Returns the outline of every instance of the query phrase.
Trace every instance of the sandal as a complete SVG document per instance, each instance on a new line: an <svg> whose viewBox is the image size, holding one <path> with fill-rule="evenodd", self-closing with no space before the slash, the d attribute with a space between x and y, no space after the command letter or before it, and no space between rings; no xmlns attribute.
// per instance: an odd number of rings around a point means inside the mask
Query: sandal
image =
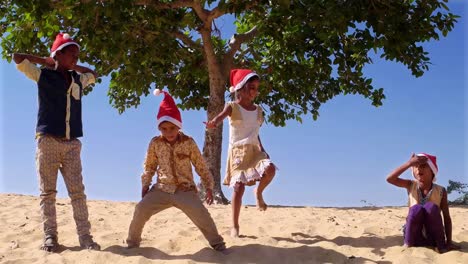
<svg viewBox="0 0 468 264"><path fill-rule="evenodd" d="M101 249L100 245L93 241L93 240L91 235L83 235L79 237L79 241L80 245L83 249L93 250L100 251Z"/></svg>
<svg viewBox="0 0 468 264"><path fill-rule="evenodd" d="M48 252L56 252L58 248L59 245L57 236L53 235L47 235L44 240L44 242L40 249L45 251Z"/></svg>

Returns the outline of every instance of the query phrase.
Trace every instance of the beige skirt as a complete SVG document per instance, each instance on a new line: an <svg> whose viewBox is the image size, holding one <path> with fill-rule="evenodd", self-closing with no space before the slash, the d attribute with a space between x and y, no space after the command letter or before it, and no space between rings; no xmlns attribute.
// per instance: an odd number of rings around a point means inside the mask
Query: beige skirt
<svg viewBox="0 0 468 264"><path fill-rule="evenodd" d="M229 149L226 167L226 174L223 183L225 185L234 186L236 182L241 182L248 186L255 185L255 182L260 180L269 164L273 164L265 152L261 151L258 145L246 144L248 145L241 145L235 146Z"/></svg>

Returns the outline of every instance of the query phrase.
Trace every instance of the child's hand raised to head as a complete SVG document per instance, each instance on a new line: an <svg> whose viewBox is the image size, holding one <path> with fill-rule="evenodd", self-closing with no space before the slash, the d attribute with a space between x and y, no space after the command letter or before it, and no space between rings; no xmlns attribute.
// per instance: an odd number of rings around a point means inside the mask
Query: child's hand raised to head
<svg viewBox="0 0 468 264"><path fill-rule="evenodd" d="M211 205L213 202L213 197L212 190L210 189L206 189L205 200L205 202L209 205Z"/></svg>
<svg viewBox="0 0 468 264"><path fill-rule="evenodd" d="M410 166L417 166L423 164L427 162L427 157L425 156L416 156L413 152L410 159L408 162Z"/></svg>

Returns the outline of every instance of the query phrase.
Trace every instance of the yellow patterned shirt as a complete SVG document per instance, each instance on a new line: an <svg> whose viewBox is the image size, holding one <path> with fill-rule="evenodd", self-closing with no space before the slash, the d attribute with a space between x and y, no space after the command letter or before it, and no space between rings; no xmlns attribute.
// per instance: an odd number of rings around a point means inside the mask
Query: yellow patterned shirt
<svg viewBox="0 0 468 264"><path fill-rule="evenodd" d="M197 190L193 179L192 164L195 168L195 170L200 177L201 181L205 188L212 189L214 184L212 176L200 151L192 138L179 131L179 138L173 145L169 144L162 136L157 136L152 139L148 148L144 164L144 171L141 176L142 186L146 187L151 185L152 178L156 172L157 174L156 188L168 193L174 193L177 189L186 191L191 190Z"/></svg>

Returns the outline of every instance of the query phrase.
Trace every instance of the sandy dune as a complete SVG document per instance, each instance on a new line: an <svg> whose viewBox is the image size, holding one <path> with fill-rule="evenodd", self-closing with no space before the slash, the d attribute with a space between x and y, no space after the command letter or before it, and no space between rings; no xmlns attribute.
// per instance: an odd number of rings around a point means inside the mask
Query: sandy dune
<svg viewBox="0 0 468 264"><path fill-rule="evenodd" d="M232 252L226 256L211 250L199 231L184 214L176 209L169 209L155 216L147 223L143 235L142 247L137 249L126 249L124 241L135 203L103 201L88 201L93 232L96 241L101 244L103 250L98 252L79 249L69 199L57 199L57 209L61 252L52 254L40 251L39 247L42 241L42 226L40 220L39 201L37 197L14 194L0 194L0 225L2 226L0 238L0 263L174 263L413 263L468 263L468 207L451 207L451 213L454 227L453 240L463 247L460 251L453 251L441 255L428 248L403 248L401 229L407 209L403 207L355 208L279 207L271 207L265 212L260 212L251 206L242 207L241 216L241 238L235 239L229 237L230 206L210 205L209 210Z"/></svg>

